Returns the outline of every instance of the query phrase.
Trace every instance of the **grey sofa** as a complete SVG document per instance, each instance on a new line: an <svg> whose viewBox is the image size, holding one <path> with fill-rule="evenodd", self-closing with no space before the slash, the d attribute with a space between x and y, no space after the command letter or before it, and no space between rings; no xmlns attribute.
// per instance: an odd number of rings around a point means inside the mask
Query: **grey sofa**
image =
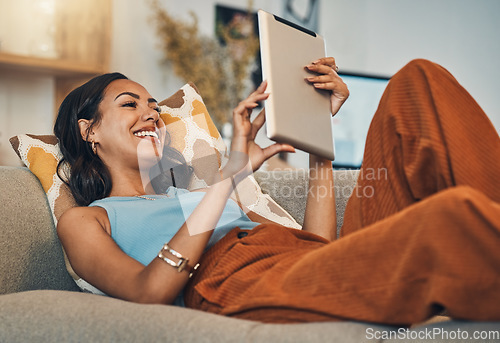
<svg viewBox="0 0 500 343"><path fill-rule="evenodd" d="M458 341L499 342L500 323L477 323L450 321L419 326L411 331L365 323L344 322L276 325L234 319L193 310L164 305L144 305L80 292L66 271L61 248L57 238L46 198L39 182L27 168L0 167L0 342L237 342L339 342L420 341L440 329L443 334L433 337L435 341L452 342ZM305 191L307 180L304 172L257 172L256 177L266 191L301 222L305 203L305 196L295 193L296 198L291 198L287 188ZM336 173L337 187L343 188L342 194L355 183L356 172L340 172ZM345 197L338 200L339 223L345 202ZM483 334L483 339L471 340L476 332Z"/></svg>

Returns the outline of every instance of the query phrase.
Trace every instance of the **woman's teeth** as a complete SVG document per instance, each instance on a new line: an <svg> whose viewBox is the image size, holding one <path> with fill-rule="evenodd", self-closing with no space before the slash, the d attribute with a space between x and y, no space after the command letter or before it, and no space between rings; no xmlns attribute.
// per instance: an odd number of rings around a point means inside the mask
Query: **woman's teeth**
<svg viewBox="0 0 500 343"><path fill-rule="evenodd" d="M159 138L157 133L152 131L140 131L142 132L138 132L134 133L134 135L139 137L148 136L153 137L157 139Z"/></svg>

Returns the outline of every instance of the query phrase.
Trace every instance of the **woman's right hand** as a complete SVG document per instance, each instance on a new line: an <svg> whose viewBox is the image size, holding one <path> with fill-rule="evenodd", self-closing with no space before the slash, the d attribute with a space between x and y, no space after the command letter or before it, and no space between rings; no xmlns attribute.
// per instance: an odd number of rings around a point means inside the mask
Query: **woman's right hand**
<svg viewBox="0 0 500 343"><path fill-rule="evenodd" d="M258 102L266 100L270 94L265 92L268 83L264 80L259 87L244 100L239 103L237 107L233 110L233 135L229 160L227 165L231 170L240 171L250 162L249 170L255 171L268 159L278 153L283 151L290 152L296 152L292 145L276 143L262 149L255 141L255 137L265 122L265 110L263 109L254 120L253 123L250 119L253 110L258 106Z"/></svg>

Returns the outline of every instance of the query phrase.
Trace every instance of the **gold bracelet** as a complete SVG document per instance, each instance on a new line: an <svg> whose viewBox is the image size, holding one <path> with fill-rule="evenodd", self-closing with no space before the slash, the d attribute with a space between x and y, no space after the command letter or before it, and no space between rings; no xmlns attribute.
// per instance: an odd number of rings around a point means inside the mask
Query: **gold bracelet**
<svg viewBox="0 0 500 343"><path fill-rule="evenodd" d="M177 269L178 272L187 271L189 274L189 278L191 278L193 274L199 267L199 262L193 267L188 264L189 259L184 257L179 253L168 246L168 244L164 244L158 255L158 257L167 263L171 266ZM175 262L164 255L163 250L169 253L175 257L179 259Z"/></svg>

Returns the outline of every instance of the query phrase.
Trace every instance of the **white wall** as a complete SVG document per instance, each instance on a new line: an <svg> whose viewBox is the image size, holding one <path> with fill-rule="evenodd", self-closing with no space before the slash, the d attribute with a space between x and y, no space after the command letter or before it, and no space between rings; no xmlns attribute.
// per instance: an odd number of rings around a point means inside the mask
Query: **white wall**
<svg viewBox="0 0 500 343"><path fill-rule="evenodd" d="M380 0L376 1L368 0L322 0L321 32L326 38L330 54L334 55L343 70L391 75L413 58L427 58L442 65L450 71L457 79L474 97L490 117L498 131L500 130L500 102L498 96L500 73L500 65L497 60L500 55L500 1L496 0Z"/></svg>
<svg viewBox="0 0 500 343"><path fill-rule="evenodd" d="M122 72L130 78L144 85L153 96L159 100L167 97L185 83L178 79L173 73L162 64L163 56L152 17L153 13L148 0L113 0L113 33L111 69ZM242 9L247 9L247 0L220 1L212 0L183 1L175 0L159 0L160 4L171 14L188 22L192 22L191 11L197 16L199 29L202 34L210 36L214 35L215 19L215 5L219 4ZM279 12L281 8L281 1L271 0L258 0L254 2L254 8L264 8L270 11Z"/></svg>
<svg viewBox="0 0 500 343"><path fill-rule="evenodd" d="M497 95L500 76L500 65L496 59L500 54L500 20L500 0L320 0L320 32L326 39L329 54L336 57L339 65L344 71L363 72L374 74L391 75L411 59L419 57L430 59L443 65L453 73L462 84L476 99L491 118L497 130L500 131L500 102ZM184 83L160 65L162 56L152 20L149 0L113 0L113 24L111 70L123 72L132 79L141 83L158 99L164 99ZM16 158L10 150L8 137L23 132L46 134L52 133L53 107L53 80L48 77L30 77L0 72L0 164L18 164ZM176 16L190 20L189 11L193 11L198 17L200 30L206 34L214 34L214 4L221 4L246 9L247 0L224 1L206 0L160 0L161 4ZM283 6L281 0L254 0L254 6L281 15Z"/></svg>
<svg viewBox="0 0 500 343"><path fill-rule="evenodd" d="M4 72L0 74L0 165L6 165L21 166L22 164L9 143L9 138L22 133L43 134L48 134L52 133L54 114L54 79L47 76L32 76L16 73Z"/></svg>
<svg viewBox="0 0 500 343"><path fill-rule="evenodd" d="M54 78L47 76L34 76L24 73L11 72L3 69L0 72L0 165L23 165L12 149L8 140L11 137L20 133L46 134L52 131L54 107ZM28 55L32 54L43 57L54 57L56 53L54 49L54 15L53 8L55 0L36 1L28 0L0 0L0 51L4 50L13 53Z"/></svg>

